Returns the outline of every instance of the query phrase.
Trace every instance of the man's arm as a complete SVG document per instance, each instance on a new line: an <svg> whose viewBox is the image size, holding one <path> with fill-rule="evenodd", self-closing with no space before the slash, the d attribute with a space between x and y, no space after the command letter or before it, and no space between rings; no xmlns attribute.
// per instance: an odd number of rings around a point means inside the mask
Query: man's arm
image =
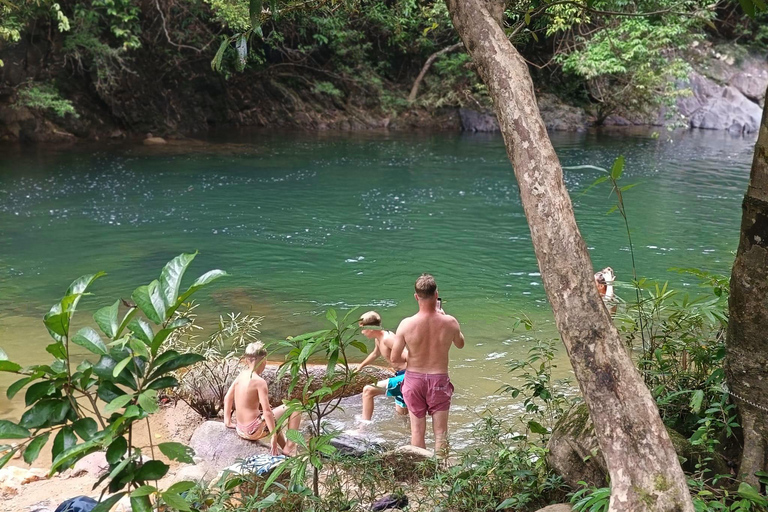
<svg viewBox="0 0 768 512"><path fill-rule="evenodd" d="M231 418L234 408L234 393L235 381L229 388L224 398L224 420L226 428L233 428Z"/></svg>
<svg viewBox="0 0 768 512"><path fill-rule="evenodd" d="M366 357L364 361L357 366L356 370L359 371L363 369L366 366L370 364L377 358L381 355L381 353L378 340L374 340L374 347L371 353Z"/></svg>
<svg viewBox="0 0 768 512"><path fill-rule="evenodd" d="M406 359L403 354L404 349L406 348L405 329L406 319L400 322L393 340L392 349L390 353L391 363L395 364L406 363Z"/></svg>
<svg viewBox="0 0 768 512"><path fill-rule="evenodd" d="M459 322L454 319L456 323L456 327L457 333L454 337L453 343L458 349L462 349L464 347L465 343L465 339L460 327Z"/></svg>
<svg viewBox="0 0 768 512"><path fill-rule="evenodd" d="M266 423L270 432L274 434L276 429L275 422L275 418L270 403L269 404L268 388L266 381L257 382L257 386L263 419Z"/></svg>

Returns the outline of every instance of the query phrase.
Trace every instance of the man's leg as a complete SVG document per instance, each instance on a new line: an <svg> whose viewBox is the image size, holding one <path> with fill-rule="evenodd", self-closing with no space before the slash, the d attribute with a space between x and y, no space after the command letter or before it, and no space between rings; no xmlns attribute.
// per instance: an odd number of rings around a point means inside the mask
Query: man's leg
<svg viewBox="0 0 768 512"><path fill-rule="evenodd" d="M443 411L435 411L432 416L432 423L435 440L435 454L438 456L443 456L447 457L448 453L447 430L448 432L448 416L449 410Z"/></svg>
<svg viewBox="0 0 768 512"><path fill-rule="evenodd" d="M292 456L296 454L297 448L295 443L286 439L282 432L282 429L278 429L278 431L273 434L278 436L278 444L286 455ZM300 426L301 414L300 412L293 412L288 420L288 429L293 430L299 430ZM282 405L273 409L273 413L275 418L276 424L280 419L286 412L288 408L284 405Z"/></svg>
<svg viewBox="0 0 768 512"><path fill-rule="evenodd" d="M426 415L421 418L416 417L413 412L409 412L411 425L411 445L422 448L426 448L425 442L426 422Z"/></svg>
<svg viewBox="0 0 768 512"><path fill-rule="evenodd" d="M388 380L383 380L374 385L366 385L363 390L363 398L362 420L371 421L374 409L374 397L385 394Z"/></svg>

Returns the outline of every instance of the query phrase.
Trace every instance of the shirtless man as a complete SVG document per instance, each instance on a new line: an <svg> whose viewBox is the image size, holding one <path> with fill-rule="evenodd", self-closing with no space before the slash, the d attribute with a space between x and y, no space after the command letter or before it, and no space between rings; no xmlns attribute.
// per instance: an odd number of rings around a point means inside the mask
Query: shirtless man
<svg viewBox="0 0 768 512"><path fill-rule="evenodd" d="M390 356L395 338L395 332L378 329L365 329L366 326L381 326L381 317L376 311L370 311L360 316L359 325L362 329L361 333L366 337L374 340L374 348L365 360L357 367L357 371L372 363L376 358L383 356L392 366L395 372L394 376L388 379L382 380L373 385L366 385L363 390L363 409L362 416L363 420L370 421L374 410L374 397L385 394L394 398L396 412L401 415L407 415L408 411L401 390L406 363L393 363ZM407 350L403 352L403 357L407 359Z"/></svg>
<svg viewBox="0 0 768 512"><path fill-rule="evenodd" d="M615 275L612 267L607 267L602 270L594 274L595 282L599 293L608 310L612 315L615 314L617 309L614 288Z"/></svg>
<svg viewBox="0 0 768 512"><path fill-rule="evenodd" d="M288 410L284 404L272 410L269 400L267 382L260 376L266 365L267 352L262 342L254 342L247 345L243 359L249 368L242 372L231 385L224 398L224 418L226 427L236 429L237 435L246 440L257 441L273 433L271 440L271 455L278 455L281 450L284 455L296 455L296 444L286 440L282 433L276 430L276 422ZM296 412L291 415L288 422L288 429L298 430L301 418L300 413ZM232 423L233 409L235 414L235 424Z"/></svg>
<svg viewBox="0 0 768 512"><path fill-rule="evenodd" d="M411 444L425 449L426 415L428 412L432 417L436 453L447 448L448 413L454 388L448 376L449 350L453 344L460 349L464 347L465 341L458 322L454 317L445 314L438 304L437 285L432 275L422 274L415 283L415 297L418 303L419 311L414 315L403 320L398 327L393 348L390 355L393 362L404 362L402 355L406 347L408 351L408 365L402 390L409 412L411 423Z"/></svg>

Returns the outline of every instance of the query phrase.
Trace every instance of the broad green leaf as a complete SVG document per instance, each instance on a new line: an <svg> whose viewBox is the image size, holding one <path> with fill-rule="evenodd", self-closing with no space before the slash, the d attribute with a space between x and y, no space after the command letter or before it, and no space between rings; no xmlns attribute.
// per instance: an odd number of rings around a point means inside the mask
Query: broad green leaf
<svg viewBox="0 0 768 512"><path fill-rule="evenodd" d="M157 412L159 408L156 397L157 393L153 390L147 390L139 395L138 402L142 409L147 412L151 414Z"/></svg>
<svg viewBox="0 0 768 512"><path fill-rule="evenodd" d="M281 464L274 468L273 468L270 475L266 481L265 481L263 489L264 491L269 488L270 485L275 482L280 475L288 468L288 464Z"/></svg>
<svg viewBox="0 0 768 512"><path fill-rule="evenodd" d="M109 414L118 410L125 406L131 401L133 397L127 394L118 397L113 400L105 407L104 412Z"/></svg>
<svg viewBox="0 0 768 512"><path fill-rule="evenodd" d="M114 506L126 493L124 492L120 492L113 495L108 498L97 505L91 512L109 512Z"/></svg>
<svg viewBox="0 0 768 512"><path fill-rule="evenodd" d="M120 337L122 333L132 320L138 311L138 307L132 307L127 311L122 320L120 324L114 337L112 337L116 339Z"/></svg>
<svg viewBox="0 0 768 512"><path fill-rule="evenodd" d="M100 355L107 355L107 349L105 345L97 331L90 327L86 327L79 330L71 339L72 343L82 347L95 354Z"/></svg>
<svg viewBox="0 0 768 512"><path fill-rule="evenodd" d="M130 499L131 510L134 512L152 512L152 505L149 496L135 497L131 496Z"/></svg>
<svg viewBox="0 0 768 512"><path fill-rule="evenodd" d="M195 487L196 483L191 481L181 481L175 483L168 488L166 492L178 494L188 491Z"/></svg>
<svg viewBox="0 0 768 512"><path fill-rule="evenodd" d="M616 180L620 179L624 169L625 160L623 156L624 155L620 155L614 162L612 166L610 174L612 179Z"/></svg>
<svg viewBox="0 0 768 512"><path fill-rule="evenodd" d="M129 323L128 328L134 335L134 336L148 345L152 343L153 338L155 337L154 333L150 324L143 319L139 318L133 320Z"/></svg>
<svg viewBox="0 0 768 512"><path fill-rule="evenodd" d="M196 363L205 360L205 357L201 355L192 353L182 354L175 358L160 365L150 376L149 380L153 380L158 377L162 376L167 373Z"/></svg>
<svg viewBox="0 0 768 512"><path fill-rule="evenodd" d="M74 296L75 298L68 309L72 313L74 312L81 297L95 280L106 275L106 272L99 272L95 274L82 276L74 281L70 286L66 293L65 298L68 296Z"/></svg>
<svg viewBox="0 0 768 512"><path fill-rule="evenodd" d="M143 358L148 361L150 357L149 349L145 343L139 340L135 339L129 339L129 345L134 354Z"/></svg>
<svg viewBox="0 0 768 512"><path fill-rule="evenodd" d="M153 486L148 485L141 486L131 493L130 497L138 497L147 496L153 493L157 492L157 488Z"/></svg>
<svg viewBox="0 0 768 512"><path fill-rule="evenodd" d="M47 432L35 438L29 443L24 451L23 457L24 461L28 464L32 464L38 457L41 450L48 440L50 436L50 432Z"/></svg>
<svg viewBox="0 0 768 512"><path fill-rule="evenodd" d="M528 12L526 12L524 17L525 23L526 25L530 25L531 21L531 17L530 12L529 10Z"/></svg>
<svg viewBox="0 0 768 512"><path fill-rule="evenodd" d="M51 381L43 381L32 385L28 389L25 395L25 404L28 408L30 406L44 397L52 394L55 390L55 384Z"/></svg>
<svg viewBox="0 0 768 512"><path fill-rule="evenodd" d="M128 356L119 362L114 368L112 372L112 377L117 378L120 374L126 367L130 363L133 358L132 356Z"/></svg>
<svg viewBox="0 0 768 512"><path fill-rule="evenodd" d="M173 322L167 327L161 330L155 335L150 344L150 348L152 355L156 355L159 349L169 336L172 333L179 328L184 327L192 322L187 318L180 318Z"/></svg>
<svg viewBox="0 0 768 512"><path fill-rule="evenodd" d="M7 391L6 395L9 400L13 399L15 395L29 383L35 379L34 377L26 377L16 381L10 385Z"/></svg>
<svg viewBox="0 0 768 512"><path fill-rule="evenodd" d="M337 312L332 308L327 311L326 316L327 320L334 324L337 324Z"/></svg>
<svg viewBox="0 0 768 512"><path fill-rule="evenodd" d="M174 307L170 312L171 314L195 292L201 288L220 278L228 275L225 271L217 269L208 272L200 276L179 298L176 305Z"/></svg>
<svg viewBox="0 0 768 512"><path fill-rule="evenodd" d="M752 0L738 0L745 14L751 18L755 19L755 5Z"/></svg>
<svg viewBox="0 0 768 512"><path fill-rule="evenodd" d="M157 460L150 460L142 465L141 468L137 471L135 476L136 480L141 482L161 479L169 471L169 466L161 461Z"/></svg>
<svg viewBox="0 0 768 512"><path fill-rule="evenodd" d="M149 285L141 286L136 289L131 296L132 299L146 316L150 320L156 324L162 323L164 319L156 309L150 295L150 287L152 283ZM157 281L153 281L155 293L157 293Z"/></svg>
<svg viewBox="0 0 768 512"><path fill-rule="evenodd" d="M21 370L21 366L17 363L6 360L2 360L0 363L0 372L6 372L15 373Z"/></svg>
<svg viewBox="0 0 768 512"><path fill-rule="evenodd" d="M118 330L118 315L120 302L118 299L113 305L104 307L95 312L93 319L100 328L109 338L113 339L116 337Z"/></svg>
<svg viewBox="0 0 768 512"><path fill-rule="evenodd" d="M61 429L54 438L52 450L52 455L55 460L59 455L76 446L77 442L77 438L71 427L68 426Z"/></svg>
<svg viewBox="0 0 768 512"><path fill-rule="evenodd" d="M16 453L18 451L15 449L11 449L13 450L9 450L6 454L1 457L0 458L0 469L2 469L11 459Z"/></svg>
<svg viewBox="0 0 768 512"><path fill-rule="evenodd" d="M80 438L84 441L88 441L99 431L98 425L94 419L86 417L76 421L72 425L74 430Z"/></svg>
<svg viewBox="0 0 768 512"><path fill-rule="evenodd" d="M102 381L97 390L97 394L100 399L107 403L111 402L116 398L120 396L125 395L125 391L124 391L118 387L113 383L109 381Z"/></svg>
<svg viewBox="0 0 768 512"><path fill-rule="evenodd" d="M159 281L160 293L165 305L165 309L169 310L176 304L181 283L184 273L195 257L197 253L192 254L182 254L176 257L166 264L161 273Z"/></svg>
<svg viewBox="0 0 768 512"><path fill-rule="evenodd" d="M43 321L52 338L57 341L62 341L64 336L67 334L69 327L69 314L62 311L61 303L60 302L53 305L48 313L44 317Z"/></svg>
<svg viewBox="0 0 768 512"><path fill-rule="evenodd" d="M66 398L57 398L55 399L43 399L39 401L22 415L19 425L25 428L38 428L47 425L57 424L64 420L70 408L70 404Z"/></svg>
<svg viewBox="0 0 768 512"><path fill-rule="evenodd" d="M46 352L47 352L57 359L66 359L66 348L62 342L54 342L46 347Z"/></svg>
<svg viewBox="0 0 768 512"><path fill-rule="evenodd" d="M194 464L193 455L194 457L194 451L189 447L183 444L175 442L168 442L164 443L160 443L158 447L163 454L171 460L175 460L182 463Z"/></svg>
<svg viewBox="0 0 768 512"><path fill-rule="evenodd" d="M148 293L152 306L161 320L157 323L162 323L167 318L166 313L167 309L161 294L159 281L155 280L148 285Z"/></svg>
<svg viewBox="0 0 768 512"><path fill-rule="evenodd" d="M701 408L704 397L704 390L696 390L693 394L690 403L690 407L693 412L697 414L699 413Z"/></svg>
<svg viewBox="0 0 768 512"><path fill-rule="evenodd" d="M741 482L737 492L739 496L752 502L762 507L768 507L768 500L763 496L753 487L749 484L745 482Z"/></svg>
<svg viewBox="0 0 768 512"><path fill-rule="evenodd" d="M190 508L188 503L180 495L173 493L167 492L163 492L161 495L163 500L172 508L181 511L186 512L190 512Z"/></svg>
<svg viewBox="0 0 768 512"><path fill-rule="evenodd" d="M30 432L25 428L19 425L13 423L7 420L0 420L0 439L25 439L31 436Z"/></svg>
<svg viewBox="0 0 768 512"><path fill-rule="evenodd" d="M350 345L358 349L358 350L364 354L368 354L368 349L366 345L362 342L360 341L354 340L350 342Z"/></svg>
<svg viewBox="0 0 768 512"><path fill-rule="evenodd" d="M532 420L528 422L528 426L531 431L531 432L539 434L547 434L549 433L547 429L539 423L535 421Z"/></svg>
<svg viewBox="0 0 768 512"><path fill-rule="evenodd" d="M287 439L306 449L307 445L305 440L301 432L297 430L288 429L285 434Z"/></svg>
<svg viewBox="0 0 768 512"><path fill-rule="evenodd" d="M125 454L128 448L128 443L124 437L118 437L108 446L106 453L106 458L107 462L111 465L117 464L121 460Z"/></svg>
<svg viewBox="0 0 768 512"><path fill-rule="evenodd" d="M211 62L211 67L213 71L217 72L221 70L221 65L225 51L229 46L230 42L229 38L225 36L220 44L219 48Z"/></svg>
<svg viewBox="0 0 768 512"><path fill-rule="evenodd" d="M162 377L153 381L147 385L146 384L147 389L161 390L169 388L176 388L179 384L178 380L174 377L170 376L165 376L167 377Z"/></svg>

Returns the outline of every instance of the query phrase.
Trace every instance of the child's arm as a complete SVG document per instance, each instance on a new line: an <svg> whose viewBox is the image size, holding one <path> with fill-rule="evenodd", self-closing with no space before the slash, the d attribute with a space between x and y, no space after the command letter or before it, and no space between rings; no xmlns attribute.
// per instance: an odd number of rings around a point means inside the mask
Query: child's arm
<svg viewBox="0 0 768 512"><path fill-rule="evenodd" d="M224 398L224 420L226 428L234 428L231 419L234 408L234 389L236 381L232 383Z"/></svg>
<svg viewBox="0 0 768 512"><path fill-rule="evenodd" d="M376 339L374 342L374 347L371 353L366 357L364 361L357 366L356 370L359 371L363 369L366 366L370 364L377 358L381 355L379 343Z"/></svg>

